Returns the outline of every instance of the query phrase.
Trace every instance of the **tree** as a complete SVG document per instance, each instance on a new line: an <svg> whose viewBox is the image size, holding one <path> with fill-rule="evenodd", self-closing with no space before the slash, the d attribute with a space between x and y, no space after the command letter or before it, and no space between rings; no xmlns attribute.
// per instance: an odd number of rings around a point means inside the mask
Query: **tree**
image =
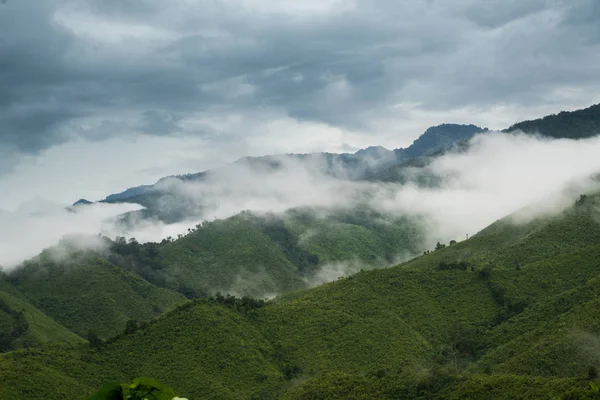
<svg viewBox="0 0 600 400"><path fill-rule="evenodd" d="M518 261L515 261L515 268L518 272L519 271L522 269L520 261L516 260Z"/></svg>
<svg viewBox="0 0 600 400"><path fill-rule="evenodd" d="M439 242L438 241L435 247L435 249L436 251L442 249L446 247L445 244L442 244Z"/></svg>
<svg viewBox="0 0 600 400"><path fill-rule="evenodd" d="M135 319L131 319L127 321L124 332L126 335L135 333L138 329L138 324L136 320Z"/></svg>
<svg viewBox="0 0 600 400"><path fill-rule="evenodd" d="M176 396L173 390L169 387L149 378L137 378L131 383L110 383L105 386L90 398L90 400L116 400L120 399L139 400L151 399L158 400L188 400Z"/></svg>
<svg viewBox="0 0 600 400"><path fill-rule="evenodd" d="M583 194L584 195L580 195L580 199L576 201L575 205L578 206L579 206L583 205L587 198L587 195Z"/></svg>
<svg viewBox="0 0 600 400"><path fill-rule="evenodd" d="M479 278L483 280L486 280L490 278L492 271L492 266L490 265L488 265L483 268L483 269L479 271Z"/></svg>
<svg viewBox="0 0 600 400"><path fill-rule="evenodd" d="M104 345L104 341L98 337L95 331L91 329L90 329L87 334L87 338L89 345L90 349L99 350L101 350Z"/></svg>

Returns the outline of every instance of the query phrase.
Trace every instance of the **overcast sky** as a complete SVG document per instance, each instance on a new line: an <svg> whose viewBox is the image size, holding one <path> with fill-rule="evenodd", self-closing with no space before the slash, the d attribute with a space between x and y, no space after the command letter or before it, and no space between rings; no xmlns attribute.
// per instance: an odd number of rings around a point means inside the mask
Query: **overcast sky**
<svg viewBox="0 0 600 400"><path fill-rule="evenodd" d="M407 146L429 126L447 122L472 123L491 128L504 128L515 122L565 110L579 109L600 101L600 1L596 0L355 0L270 1L266 0L0 0L0 209L12 210L37 196L66 204L81 198L99 199L130 186L153 182L164 175L201 171L244 156L286 152L351 151L373 144L393 148Z"/></svg>

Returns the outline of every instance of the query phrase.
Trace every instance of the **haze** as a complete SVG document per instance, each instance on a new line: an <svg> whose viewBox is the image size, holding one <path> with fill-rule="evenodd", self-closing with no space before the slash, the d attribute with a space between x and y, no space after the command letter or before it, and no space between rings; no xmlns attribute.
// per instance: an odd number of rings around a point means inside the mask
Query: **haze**
<svg viewBox="0 0 600 400"><path fill-rule="evenodd" d="M5 0L0 3L0 210L0 265L11 266L72 233L126 234L150 241L185 231L188 223L171 226L145 221L130 232L121 232L106 219L138 206L96 206L74 213L63 210L79 198L98 200L132 186L153 183L165 176L217 168L245 156L315 152L352 152L368 146L406 147L429 126L450 122L500 129L521 120L584 107L599 101L600 9L596 0L476 1L386 1L336 0L289 2L257 0L183 1ZM203 185L184 185L179 189L192 204L199 198L214 205L200 218L224 218L245 209L277 212L296 206L350 207L354 194L369 192L374 206L400 214L427 215L431 241L461 238L526 205L551 200L553 211L590 186L589 175L598 171L598 139L570 142L491 134L474 139L470 152L442 157L430 167L432 173L451 178L440 188L344 182L324 176L295 162L267 180L259 174L243 170Z"/></svg>

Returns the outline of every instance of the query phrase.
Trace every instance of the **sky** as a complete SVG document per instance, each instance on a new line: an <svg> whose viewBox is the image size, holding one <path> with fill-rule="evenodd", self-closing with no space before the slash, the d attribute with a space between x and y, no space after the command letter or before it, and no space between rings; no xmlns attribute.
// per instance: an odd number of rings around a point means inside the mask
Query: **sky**
<svg viewBox="0 0 600 400"><path fill-rule="evenodd" d="M367 146L406 147L428 127L442 123L471 123L497 130L519 121L600 103L600 3L596 0L404 0L321 0L287 1L257 0L118 0L0 0L0 210L12 211L43 200L67 205L82 197L97 200L131 186L152 183L166 175L202 171L244 156L294 152L352 152Z"/></svg>

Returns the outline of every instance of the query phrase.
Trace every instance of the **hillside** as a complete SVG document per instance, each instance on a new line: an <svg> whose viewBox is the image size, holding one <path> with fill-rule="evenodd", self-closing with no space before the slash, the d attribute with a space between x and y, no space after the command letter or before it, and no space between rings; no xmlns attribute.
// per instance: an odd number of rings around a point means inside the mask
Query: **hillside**
<svg viewBox="0 0 600 400"><path fill-rule="evenodd" d="M20 351L0 356L0 379L7 383L0 391L0 398L12 399L27 393L28 398L83 398L103 382L114 379L127 381L136 376L151 376L165 382L182 395L192 398L236 399L255 398L319 399L324 398L399 398L446 399L593 398L598 395L597 354L599 311L600 229L597 225L599 196L589 196L555 217L540 217L523 224L515 224L515 215L499 221L470 239L438 250L392 268L365 271L310 290L288 293L266 303L228 298L190 302L129 335L125 335L104 346L101 351L72 350L55 353L35 350ZM29 389L33 383L38 390L34 394ZM18 378L27 374L28 381Z"/></svg>
<svg viewBox="0 0 600 400"><path fill-rule="evenodd" d="M424 236L419 219L386 215L364 207L346 210L312 209L294 209L278 214L261 214L244 212L226 219L202 223L182 237L157 243L140 244L133 240L112 243L108 261L138 274L156 285L176 290L191 298L202 297L219 292L262 297L307 287L312 284L325 281L328 273L343 275L359 268L375 268L393 264L395 260L422 252Z"/></svg>
<svg viewBox="0 0 600 400"><path fill-rule="evenodd" d="M93 329L100 337L109 337L121 332L129 319L148 320L184 301L183 296L174 292L154 286L138 276L109 263L92 251L77 251L57 259L54 253L57 249L49 249L34 259L27 262L9 276L10 282L26 299L45 314L82 337L86 337L88 330Z"/></svg>
<svg viewBox="0 0 600 400"><path fill-rule="evenodd" d="M461 142L465 142L477 134L488 132L488 128L483 128L473 125L442 124L437 126L430 127L420 136L406 149L398 150L406 160L431 155L442 150L449 149L454 145Z"/></svg>
<svg viewBox="0 0 600 400"><path fill-rule="evenodd" d="M208 223L196 231L180 239L164 245L160 250L160 258L169 274L168 280L172 279L176 281L178 286L184 285L201 294L213 293L217 291L247 294L256 296L302 287L301 276L297 268L286 256L281 249L253 224L244 218L230 218L230 219Z"/></svg>
<svg viewBox="0 0 600 400"><path fill-rule="evenodd" d="M99 238L103 245L97 250L84 251L69 247L68 241L46 250L7 276L4 288L22 300L33 305L43 313L85 339L90 329L104 339L122 332L129 320L146 321L183 302L185 298L207 297L218 292L259 297L271 297L278 293L307 288L357 271L390 265L400 257L418 254L422 249L423 236L417 219L399 218L381 214L366 208L343 211L304 209L291 210L282 214L256 214L245 212L227 219L202 223L178 239L164 240L160 243L139 243L135 240ZM10 332L16 316L0 312L3 331ZM30 342L36 346L46 341Z"/></svg>
<svg viewBox="0 0 600 400"><path fill-rule="evenodd" d="M0 289L0 352L26 347L42 346L48 344L59 344L74 345L84 343L84 339L75 334L59 324L19 296L12 293L12 290L5 291Z"/></svg>
<svg viewBox="0 0 600 400"><path fill-rule="evenodd" d="M536 134L540 134L547 137L578 139L592 137L600 134L600 103L587 108L569 112L565 111L538 119L520 122L513 125L504 131L508 132L521 131L527 133Z"/></svg>

